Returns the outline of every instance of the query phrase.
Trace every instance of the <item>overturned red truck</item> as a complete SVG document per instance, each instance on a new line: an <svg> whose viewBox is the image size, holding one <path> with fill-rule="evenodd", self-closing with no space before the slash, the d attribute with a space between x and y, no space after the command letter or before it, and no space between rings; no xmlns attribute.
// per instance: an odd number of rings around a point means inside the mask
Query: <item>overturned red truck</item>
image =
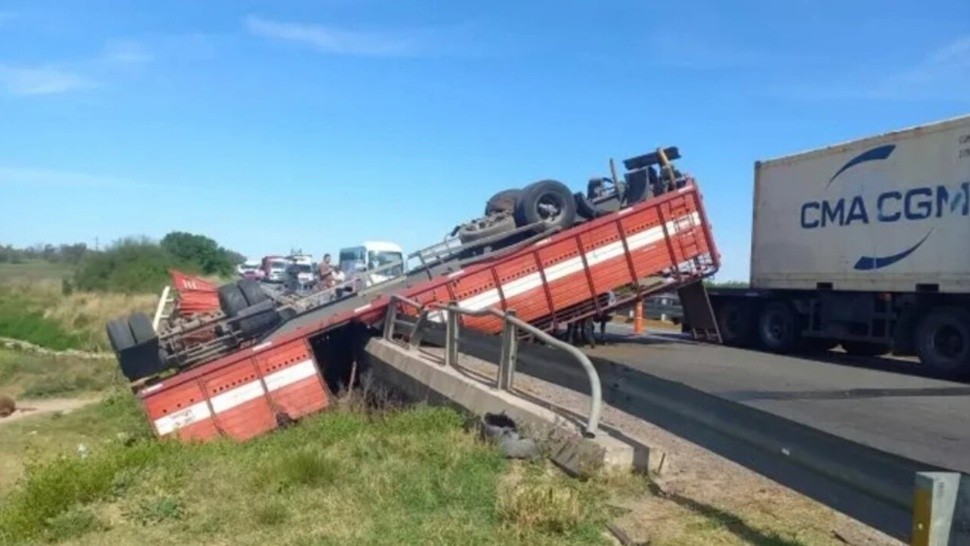
<svg viewBox="0 0 970 546"><path fill-rule="evenodd" d="M306 296L283 296L249 279L218 287L221 311L190 319L173 319L153 328L146 315L136 314L109 322L107 330L121 367L159 437L205 440L222 436L245 440L328 407L332 392L347 382L356 347L370 335L378 335L394 294L422 303L454 302L465 308L514 310L521 319L552 332L659 291L678 289L695 302L685 301L685 312L694 314L690 322L699 335L708 327L716 330L701 280L718 271L719 257L696 181L673 166L680 152L673 146L626 160L624 176L590 180L586 193L572 193L562 182L542 180L519 190L504 190L489 200L483 217L457 227L444 242L412 254L407 274L355 292L338 287ZM495 334L502 328L499 319L466 317L462 327ZM610 299L609 294L620 287L631 287L626 296Z"/></svg>

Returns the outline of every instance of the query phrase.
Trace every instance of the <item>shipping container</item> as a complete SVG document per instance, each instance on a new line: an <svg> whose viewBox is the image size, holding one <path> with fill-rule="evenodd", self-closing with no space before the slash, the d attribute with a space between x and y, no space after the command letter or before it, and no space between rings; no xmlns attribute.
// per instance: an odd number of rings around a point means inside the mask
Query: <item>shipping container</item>
<svg viewBox="0 0 970 546"><path fill-rule="evenodd" d="M970 287L970 240L967 236L970 211L970 116L757 163L755 169L754 214L751 253L751 284L759 288L815 289L822 285L838 290L915 291L919 286L933 285L941 292L967 292Z"/></svg>
<svg viewBox="0 0 970 546"><path fill-rule="evenodd" d="M970 167L970 115L766 161L755 163L750 288L711 290L711 302L723 343L738 346L752 346L776 352L822 351L838 347L857 356L915 355L933 372L948 376L970 375Z"/></svg>

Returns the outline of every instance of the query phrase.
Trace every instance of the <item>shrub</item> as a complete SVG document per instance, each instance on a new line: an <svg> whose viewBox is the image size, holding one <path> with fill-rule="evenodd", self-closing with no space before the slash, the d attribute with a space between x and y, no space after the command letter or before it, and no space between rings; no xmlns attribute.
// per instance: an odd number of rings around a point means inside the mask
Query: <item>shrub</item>
<svg viewBox="0 0 970 546"><path fill-rule="evenodd" d="M89 255L82 263L75 276L75 284L78 289L89 291L115 291L128 293L149 292L156 292L168 281L168 268L175 267L191 268L178 262L158 245L144 239L126 239L114 245L104 252Z"/></svg>

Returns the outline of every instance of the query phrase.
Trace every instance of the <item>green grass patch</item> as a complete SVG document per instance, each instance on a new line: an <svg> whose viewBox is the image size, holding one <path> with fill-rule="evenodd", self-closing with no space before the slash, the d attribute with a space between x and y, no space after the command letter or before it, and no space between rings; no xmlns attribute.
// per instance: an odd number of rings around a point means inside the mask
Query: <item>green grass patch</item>
<svg viewBox="0 0 970 546"><path fill-rule="evenodd" d="M96 359L82 359L65 355L50 355L14 350L0 349L0 393L19 399L25 398L74 397L97 394L118 383L116 361L110 358Z"/></svg>
<svg viewBox="0 0 970 546"><path fill-rule="evenodd" d="M16 294L10 290L0 286L0 337L14 338L52 349L56 350L79 349L85 346L84 336L68 330L57 321L47 318L37 302Z"/></svg>
<svg viewBox="0 0 970 546"><path fill-rule="evenodd" d="M36 462L27 465L20 478L0 499L0 544L62 543L67 544L191 543L276 544L410 544L417 543L524 544L602 544L601 498L591 492L596 486L554 477L547 487L567 486L589 506L577 512L557 514L556 524L524 524L506 515L499 500L502 478L513 468L498 452L464 429L464 417L448 409L423 407L377 414L340 410L326 412L281 431L243 443L220 441L203 444L185 444L151 439L136 402L128 394L117 394L98 404L58 418L38 418L32 425L37 443L69 425L75 435L87 429L86 437L22 447ZM81 458L75 444L85 442L89 455ZM0 456L9 431L0 427Z"/></svg>

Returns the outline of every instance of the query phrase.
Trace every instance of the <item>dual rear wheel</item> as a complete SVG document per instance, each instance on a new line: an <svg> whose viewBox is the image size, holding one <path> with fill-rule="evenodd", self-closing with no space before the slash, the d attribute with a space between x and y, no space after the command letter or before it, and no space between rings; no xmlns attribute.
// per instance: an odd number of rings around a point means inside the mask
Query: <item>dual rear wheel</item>
<svg viewBox="0 0 970 546"><path fill-rule="evenodd" d="M769 302L758 309L748 301L740 299L734 301L726 301L715 310L722 341L727 345L744 347L756 344L768 351L782 353L806 350L821 351L834 348L840 342L830 339L801 337L800 318L791 305L784 301ZM945 376L970 376L970 311L959 307L937 307L926 312L916 324L914 335L916 351L921 363L934 373ZM841 341L841 346L848 355L870 357L885 355L893 348L887 343L863 341Z"/></svg>

